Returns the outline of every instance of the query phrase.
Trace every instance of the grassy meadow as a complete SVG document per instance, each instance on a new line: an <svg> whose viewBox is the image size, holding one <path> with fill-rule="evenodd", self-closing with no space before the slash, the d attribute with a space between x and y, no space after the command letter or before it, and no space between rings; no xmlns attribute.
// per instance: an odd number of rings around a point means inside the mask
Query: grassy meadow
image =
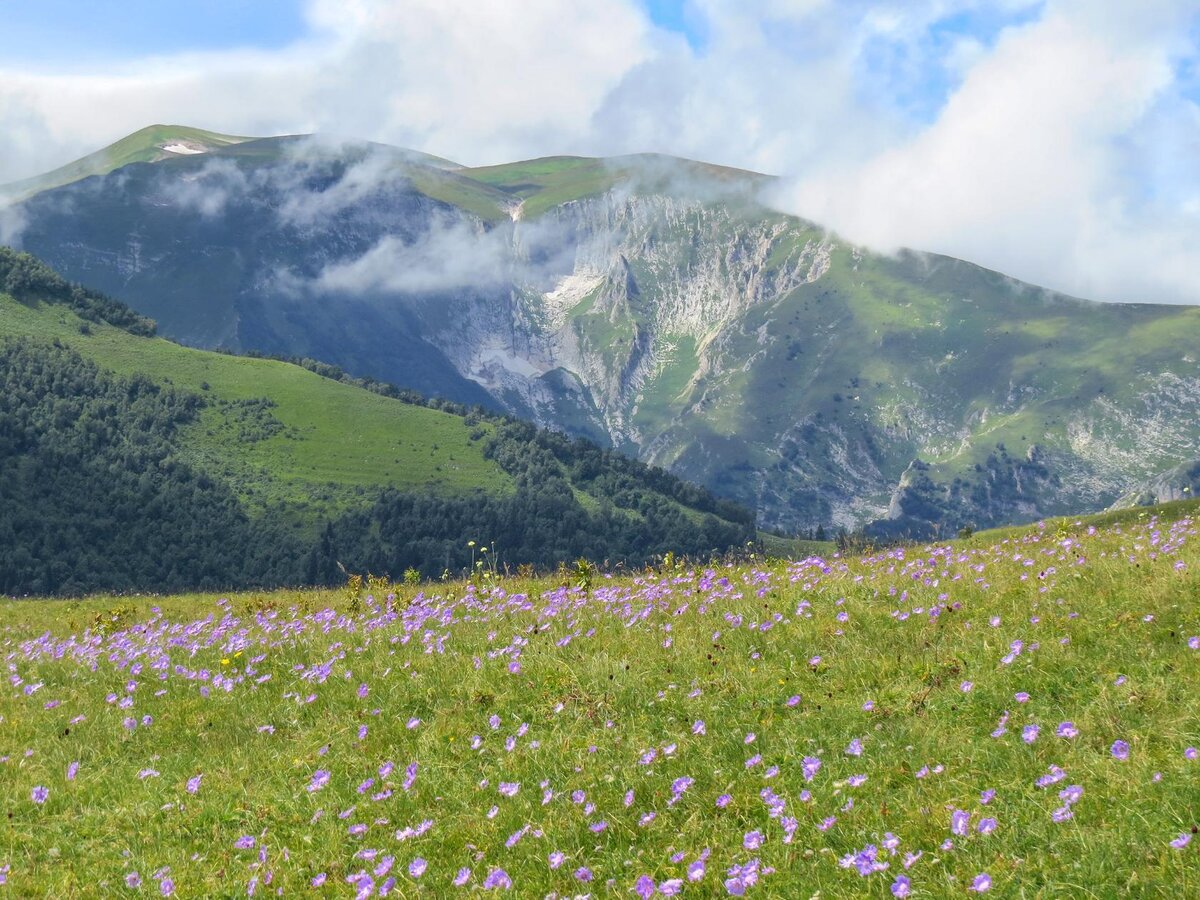
<svg viewBox="0 0 1200 900"><path fill-rule="evenodd" d="M581 568L552 577L235 595L5 602L0 619L8 682L0 697L0 869L13 896L440 896L495 890L516 896L1007 897L1199 896L1200 892L1200 649L1200 506L1178 504L1094 520L1065 520L852 558L752 559L733 565L666 564L654 571L607 575Z"/></svg>

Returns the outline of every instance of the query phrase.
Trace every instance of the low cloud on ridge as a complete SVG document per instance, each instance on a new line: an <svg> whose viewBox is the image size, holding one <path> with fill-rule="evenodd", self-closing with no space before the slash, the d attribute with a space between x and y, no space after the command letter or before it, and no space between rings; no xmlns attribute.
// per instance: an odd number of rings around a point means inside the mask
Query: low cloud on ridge
<svg viewBox="0 0 1200 900"><path fill-rule="evenodd" d="M685 6L700 39L659 28L636 0L601 0L583 5L544 0L483 5L465 1L314 0L309 5L310 37L284 50L193 54L119 62L101 71L42 74L0 69L0 182L30 175L155 121L176 121L234 133L328 132L412 147L475 165L564 152L593 155L655 151L779 174L786 180L774 199L780 206L882 250L906 245L955 255L1064 292L1106 300L1200 302L1200 16L1195 0L1000 0L849 0L691 0Z"/></svg>

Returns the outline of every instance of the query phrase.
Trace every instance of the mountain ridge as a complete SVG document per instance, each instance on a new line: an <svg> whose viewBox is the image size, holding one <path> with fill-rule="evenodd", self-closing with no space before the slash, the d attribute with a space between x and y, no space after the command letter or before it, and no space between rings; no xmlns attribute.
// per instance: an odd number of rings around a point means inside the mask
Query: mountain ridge
<svg viewBox="0 0 1200 900"><path fill-rule="evenodd" d="M760 197L771 177L651 155L618 158L554 157L479 168L438 169L401 151L289 138L252 142L122 171L44 192L16 207L27 222L21 241L70 275L127 298L173 336L192 344L323 359L351 371L503 411L622 449L758 510L765 523L791 531L875 524L882 534L995 524L1106 506L1144 481L1196 455L1200 376L1192 348L1200 338L1198 309L1148 304L1098 304L1031 285L965 261L917 251L877 255L810 222L769 209Z"/></svg>

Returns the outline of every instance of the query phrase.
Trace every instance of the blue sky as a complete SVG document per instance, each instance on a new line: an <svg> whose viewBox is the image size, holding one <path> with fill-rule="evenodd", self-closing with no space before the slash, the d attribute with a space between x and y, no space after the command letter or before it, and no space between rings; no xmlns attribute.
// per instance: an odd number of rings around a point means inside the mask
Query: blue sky
<svg viewBox="0 0 1200 900"><path fill-rule="evenodd" d="M133 54L144 55L186 51L251 47L276 48L306 36L308 30L300 0L193 0L187 4L147 0L123 0L117 8L109 4L76 0L0 0L0 57L41 64L51 59L58 63L72 59L96 60ZM644 6L653 23L686 36L694 47L702 46L704 38L703 19L689 10L685 0L648 0Z"/></svg>
<svg viewBox="0 0 1200 900"><path fill-rule="evenodd" d="M277 49L302 37L307 29L302 4L293 0L190 0L184 3L155 0L122 0L118 3L74 0L0 0L0 57L8 63L18 62L39 66L70 66L124 59L128 57L247 47Z"/></svg>
<svg viewBox="0 0 1200 900"><path fill-rule="evenodd" d="M651 20L660 27L683 35L694 49L702 50L707 36L702 17L696 14L685 0L647 0L645 6Z"/></svg>

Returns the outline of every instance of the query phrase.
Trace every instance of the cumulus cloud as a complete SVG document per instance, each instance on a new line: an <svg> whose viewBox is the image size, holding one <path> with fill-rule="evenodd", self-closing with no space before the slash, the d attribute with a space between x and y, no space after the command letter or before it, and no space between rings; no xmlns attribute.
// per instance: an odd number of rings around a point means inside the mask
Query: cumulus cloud
<svg viewBox="0 0 1200 900"><path fill-rule="evenodd" d="M1056 6L1037 21L1004 34L993 51L974 65L934 123L919 133L863 161L800 178L777 199L788 207L875 247L912 246L966 257L1055 288L1100 299L1200 302L1200 233L1195 210L1139 203L1156 173L1137 169L1149 161L1131 157L1127 138L1144 128L1164 127L1161 117L1174 77L1172 41L1184 19L1166 4L1140 6L1138 16L1127 15L1130 7L1113 3L1107 15L1096 14L1097 4ZM1191 123L1176 119L1176 126L1200 140L1193 104ZM1184 134L1165 136L1188 143Z"/></svg>
<svg viewBox="0 0 1200 900"><path fill-rule="evenodd" d="M283 50L194 54L126 61L99 72L0 71L0 181L33 174L152 122L173 121L241 134L324 133L412 147L475 165L567 152L598 155L657 151L783 175L788 186L774 198L783 207L881 249L905 246L948 252L1066 292L1112 300L1200 301L1200 267L1195 266L1200 208L1200 90L1197 86L1199 16L1195 0L719 0L687 0L687 16L697 25L693 39L655 26L639 0L480 2L473 0L309 0L310 36ZM365 169L320 201L335 205L385 174ZM321 215L308 196L291 215Z"/></svg>

